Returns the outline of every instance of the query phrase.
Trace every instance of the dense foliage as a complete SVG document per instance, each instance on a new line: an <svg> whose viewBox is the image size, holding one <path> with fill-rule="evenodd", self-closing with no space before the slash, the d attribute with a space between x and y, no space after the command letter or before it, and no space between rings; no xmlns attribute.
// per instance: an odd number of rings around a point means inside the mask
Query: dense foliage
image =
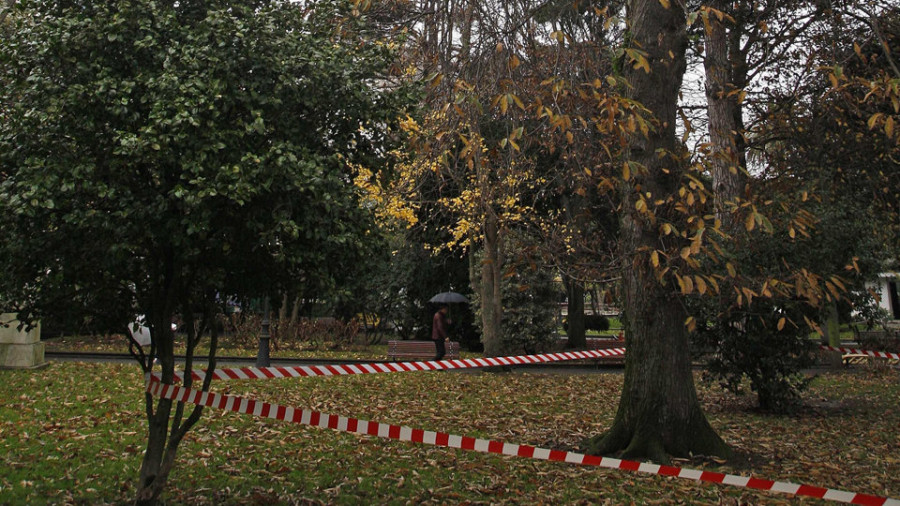
<svg viewBox="0 0 900 506"><path fill-rule="evenodd" d="M558 336L559 319L559 302L563 294L561 285L557 280L556 272L540 262L539 258L533 257L535 246L528 238L518 235L509 241L518 255L509 257L500 268L502 273L502 305L504 309L499 338L502 352L508 355L542 353L552 350ZM474 299L474 306L479 317L484 310L484 302L476 292Z"/></svg>
<svg viewBox="0 0 900 506"><path fill-rule="evenodd" d="M5 236L0 263L7 302L29 319L70 301L110 310L123 325L137 312L145 314L154 339L149 354L136 350L145 371L154 366L149 355L158 355L164 381L170 381L174 366L170 321L177 312L190 323L199 312L209 324L222 295L261 295L298 285L328 288L356 275L365 263L375 228L370 211L361 207L353 179L360 165L379 171L391 140L390 130L407 95L392 83L392 49L350 4L330 1L298 3L275 1L67 2L19 1L10 17L11 35L0 40L0 217ZM154 500L163 486L180 440L199 415L199 409L183 422L180 407L169 424L170 405L147 398L151 435L139 492L141 500ZM168 430L171 435L163 468L161 449ZM189 337L189 356L199 334Z"/></svg>

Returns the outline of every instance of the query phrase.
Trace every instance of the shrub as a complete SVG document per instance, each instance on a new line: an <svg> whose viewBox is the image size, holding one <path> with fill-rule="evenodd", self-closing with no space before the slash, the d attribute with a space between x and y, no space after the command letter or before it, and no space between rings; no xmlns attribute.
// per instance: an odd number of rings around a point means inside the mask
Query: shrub
<svg viewBox="0 0 900 506"><path fill-rule="evenodd" d="M603 332L609 330L610 326L610 321L605 315L584 315L585 323L585 331L592 331ZM566 319L563 324L564 330L568 331L568 319Z"/></svg>
<svg viewBox="0 0 900 506"><path fill-rule="evenodd" d="M810 380L802 373L802 369L814 365L817 342L808 338L809 329L805 326L788 323L778 330L778 321L783 317L790 322L803 321L804 312L812 312L811 308L799 302L783 301L781 306L777 306L770 300L754 300L753 311L735 311L719 318L693 334L692 343L694 351L701 350L707 353L705 380L718 380L723 388L737 394L744 394L744 378L749 379L750 387L757 395L759 407L765 411L783 413L791 411L799 402L801 392L807 387Z"/></svg>

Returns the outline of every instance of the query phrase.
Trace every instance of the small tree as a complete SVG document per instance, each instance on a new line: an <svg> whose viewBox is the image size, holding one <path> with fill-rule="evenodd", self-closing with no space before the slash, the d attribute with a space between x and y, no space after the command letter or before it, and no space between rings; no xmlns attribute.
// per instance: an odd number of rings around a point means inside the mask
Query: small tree
<svg viewBox="0 0 900 506"><path fill-rule="evenodd" d="M365 236L375 229L370 214L359 206L352 166L379 167L402 93L396 93L388 69L392 57L389 45L375 35L352 5L340 2L225 1L221 0L66 2L31 0L17 3L11 35L0 40L0 216L5 237L0 262L6 273L1 290L26 320L36 317L60 300L79 294L102 294L146 315L153 340L148 351L132 343L131 349L146 373L158 368L164 383L174 383L175 343L170 323L179 312L188 324L186 372L193 368L193 351L202 334L194 328L195 314L210 329L220 293L245 297L266 295L299 283L334 286L367 256ZM186 416L184 404L146 396L148 444L141 469L137 502L156 503L173 468L178 444L202 414L198 406ZM216 333L212 331L209 367L215 368ZM120 314L123 323L134 314Z"/></svg>
<svg viewBox="0 0 900 506"><path fill-rule="evenodd" d="M559 298L560 286L555 280L555 272L536 258L536 246L521 232L515 232L508 245L510 251L515 252L499 267L502 273L502 305L504 312L500 328L500 350L503 354L532 353L545 352L552 346L557 328L557 302ZM473 299L477 314L484 310L482 301L476 292Z"/></svg>

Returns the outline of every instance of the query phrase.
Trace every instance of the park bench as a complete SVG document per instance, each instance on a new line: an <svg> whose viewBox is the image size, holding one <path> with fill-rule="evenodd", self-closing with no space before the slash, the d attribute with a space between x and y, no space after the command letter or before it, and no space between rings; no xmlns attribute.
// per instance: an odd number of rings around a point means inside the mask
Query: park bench
<svg viewBox="0 0 900 506"><path fill-rule="evenodd" d="M842 362L844 366L868 364L870 362L870 358L868 355L864 354L848 353L850 354L842 354Z"/></svg>
<svg viewBox="0 0 900 506"><path fill-rule="evenodd" d="M625 347L625 343L624 339L614 338L586 338L586 348L590 350L603 349L608 349ZM622 355L607 357L603 357L595 359L597 364L624 364L625 359L624 354Z"/></svg>
<svg viewBox="0 0 900 506"><path fill-rule="evenodd" d="M388 342L388 360L433 360L436 354L435 342L430 341L392 340ZM450 341L445 343L446 354L444 359L459 359L459 342Z"/></svg>
<svg viewBox="0 0 900 506"><path fill-rule="evenodd" d="M621 334L619 337L614 337L586 338L586 344L585 349L590 350L606 349L621 348L625 347L625 341ZM624 364L625 359L624 355L620 355L580 360L565 362L568 363L591 364L598 365L602 364L611 365L619 365ZM559 352L566 351L570 351L567 347L567 339L561 339L555 350Z"/></svg>

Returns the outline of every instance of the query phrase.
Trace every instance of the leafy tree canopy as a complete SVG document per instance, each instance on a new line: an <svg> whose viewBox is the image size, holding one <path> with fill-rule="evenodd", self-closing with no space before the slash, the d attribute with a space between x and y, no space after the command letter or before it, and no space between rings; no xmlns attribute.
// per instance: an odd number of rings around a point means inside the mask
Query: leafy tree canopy
<svg viewBox="0 0 900 506"><path fill-rule="evenodd" d="M381 171L390 148L392 125L410 96L393 78L393 43L382 38L353 3L327 0L314 2L194 0L165 1L125 0L111 2L24 0L7 19L12 28L0 44L0 224L5 236L0 252L0 294L27 320L58 304L101 303L127 323L136 310L146 315L153 338L150 354L158 356L164 383L173 381L174 351L170 320L178 312L191 324L196 312L210 318L221 295L262 295L301 284L328 287L338 285L366 260L375 226L352 181L362 167ZM200 416L200 407L183 419L183 407L147 396L148 442L138 490L138 503L156 502L171 469L179 442ZM187 373L192 367L191 353L200 335L188 326ZM156 367L149 356L138 355L144 370Z"/></svg>
<svg viewBox="0 0 900 506"><path fill-rule="evenodd" d="M177 2L32 2L19 3L15 36L2 42L3 124L0 130L2 161L2 204L9 249L22 254L3 256L12 271L12 286L27 289L27 298L18 292L16 308L28 311L53 300L45 296L52 287L65 287L69 294L101 288L134 297L145 312L158 303L161 289L235 292L260 291L292 283L329 281L362 257L362 236L372 228L368 215L360 209L350 184L351 162L377 167L400 96L373 84L385 75L391 52L388 44L369 39L359 19L333 5L294 5L277 2Z"/></svg>

